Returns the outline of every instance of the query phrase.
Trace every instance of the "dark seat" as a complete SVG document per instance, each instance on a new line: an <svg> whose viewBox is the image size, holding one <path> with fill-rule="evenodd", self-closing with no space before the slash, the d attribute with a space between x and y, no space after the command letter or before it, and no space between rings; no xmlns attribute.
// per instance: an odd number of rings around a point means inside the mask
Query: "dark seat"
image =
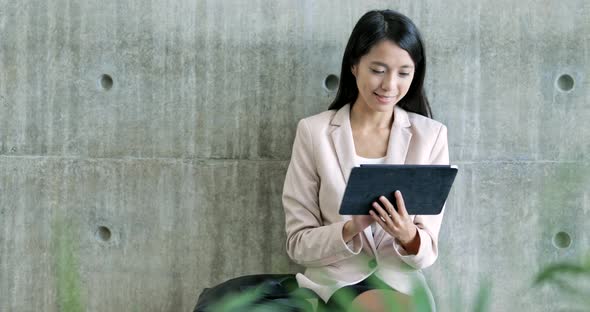
<svg viewBox="0 0 590 312"><path fill-rule="evenodd" d="M299 288L294 274L259 274L257 275L250 275L234 278L217 285L211 288L205 288L199 296L194 312L229 311L313 311L312 306L306 299L319 298L310 289Z"/></svg>

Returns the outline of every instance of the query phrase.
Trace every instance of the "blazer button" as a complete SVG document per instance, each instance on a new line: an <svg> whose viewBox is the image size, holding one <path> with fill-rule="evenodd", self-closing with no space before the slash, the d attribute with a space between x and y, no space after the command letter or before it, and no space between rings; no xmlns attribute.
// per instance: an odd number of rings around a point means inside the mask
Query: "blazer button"
<svg viewBox="0 0 590 312"><path fill-rule="evenodd" d="M371 269L375 268L377 265L377 263L376 259L371 259L368 264Z"/></svg>

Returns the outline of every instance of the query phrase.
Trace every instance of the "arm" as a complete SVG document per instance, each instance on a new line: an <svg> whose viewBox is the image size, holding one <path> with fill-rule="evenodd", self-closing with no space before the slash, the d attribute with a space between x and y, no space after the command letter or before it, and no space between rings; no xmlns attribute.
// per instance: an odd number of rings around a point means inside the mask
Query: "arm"
<svg viewBox="0 0 590 312"><path fill-rule="evenodd" d="M298 125L290 163L286 175L282 198L285 215L285 227L287 236L286 247L289 257L296 263L309 267L327 265L347 258L359 253L362 248L362 244L358 235L354 237L352 244L347 245L343 237L345 233L345 221L324 225L319 206L319 194L320 178L317 171L313 151L313 144L311 134L304 119Z"/></svg>
<svg viewBox="0 0 590 312"><path fill-rule="evenodd" d="M393 247L396 252L404 262L417 269L425 268L433 264L436 260L438 256L438 237L445 209L444 207L439 215L416 215L414 221L417 228L417 237L409 247L412 252L408 252L398 240L394 240ZM449 159L447 133L447 128L443 125L440 129L429 158L429 163L439 165L449 165ZM420 245L416 249L416 243Z"/></svg>

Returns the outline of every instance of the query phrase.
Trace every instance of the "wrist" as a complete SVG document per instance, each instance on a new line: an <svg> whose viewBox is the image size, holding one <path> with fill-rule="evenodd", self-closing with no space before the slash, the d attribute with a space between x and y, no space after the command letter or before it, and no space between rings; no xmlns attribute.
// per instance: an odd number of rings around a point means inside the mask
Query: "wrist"
<svg viewBox="0 0 590 312"><path fill-rule="evenodd" d="M406 241L399 240L399 242L404 249L410 254L417 254L418 251L421 243L420 238L417 227L414 227L414 234L409 236L409 239Z"/></svg>
<svg viewBox="0 0 590 312"><path fill-rule="evenodd" d="M344 224L343 229L343 238L345 242L348 242L349 241L361 231L359 231L357 230L355 225L353 221L352 223L352 220L349 220Z"/></svg>
<svg viewBox="0 0 590 312"><path fill-rule="evenodd" d="M399 240L402 245L404 245L404 246L409 244L416 239L416 237L418 234L417 228L415 225L410 231L411 235L410 233L406 238L402 240L402 239Z"/></svg>

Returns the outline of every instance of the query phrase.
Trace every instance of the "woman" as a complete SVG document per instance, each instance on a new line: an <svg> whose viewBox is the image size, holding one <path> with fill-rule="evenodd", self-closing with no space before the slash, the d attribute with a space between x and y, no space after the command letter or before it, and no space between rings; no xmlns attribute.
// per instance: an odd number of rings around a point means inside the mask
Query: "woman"
<svg viewBox="0 0 590 312"><path fill-rule="evenodd" d="M416 287L424 287L433 306L432 297L420 269L433 265L438 253L437 240L443 214L432 216L408 215L399 191L395 195L399 211L395 211L389 201L383 197L372 205L375 211L367 216L343 216L337 214L351 168L364 163L407 164L448 164L447 130L444 125L431 119L431 110L423 89L426 64L422 41L417 29L410 19L394 10L370 11L362 16L353 30L344 53L339 88L336 98L327 111L301 120L298 125L291 158L283 190L283 204L286 218L287 252L292 260L306 267L305 274L297 274L298 286L313 290L330 310L342 310L337 294L345 292L353 294L354 304L366 310L384 308L385 300L395 298L409 304L409 296Z"/></svg>

